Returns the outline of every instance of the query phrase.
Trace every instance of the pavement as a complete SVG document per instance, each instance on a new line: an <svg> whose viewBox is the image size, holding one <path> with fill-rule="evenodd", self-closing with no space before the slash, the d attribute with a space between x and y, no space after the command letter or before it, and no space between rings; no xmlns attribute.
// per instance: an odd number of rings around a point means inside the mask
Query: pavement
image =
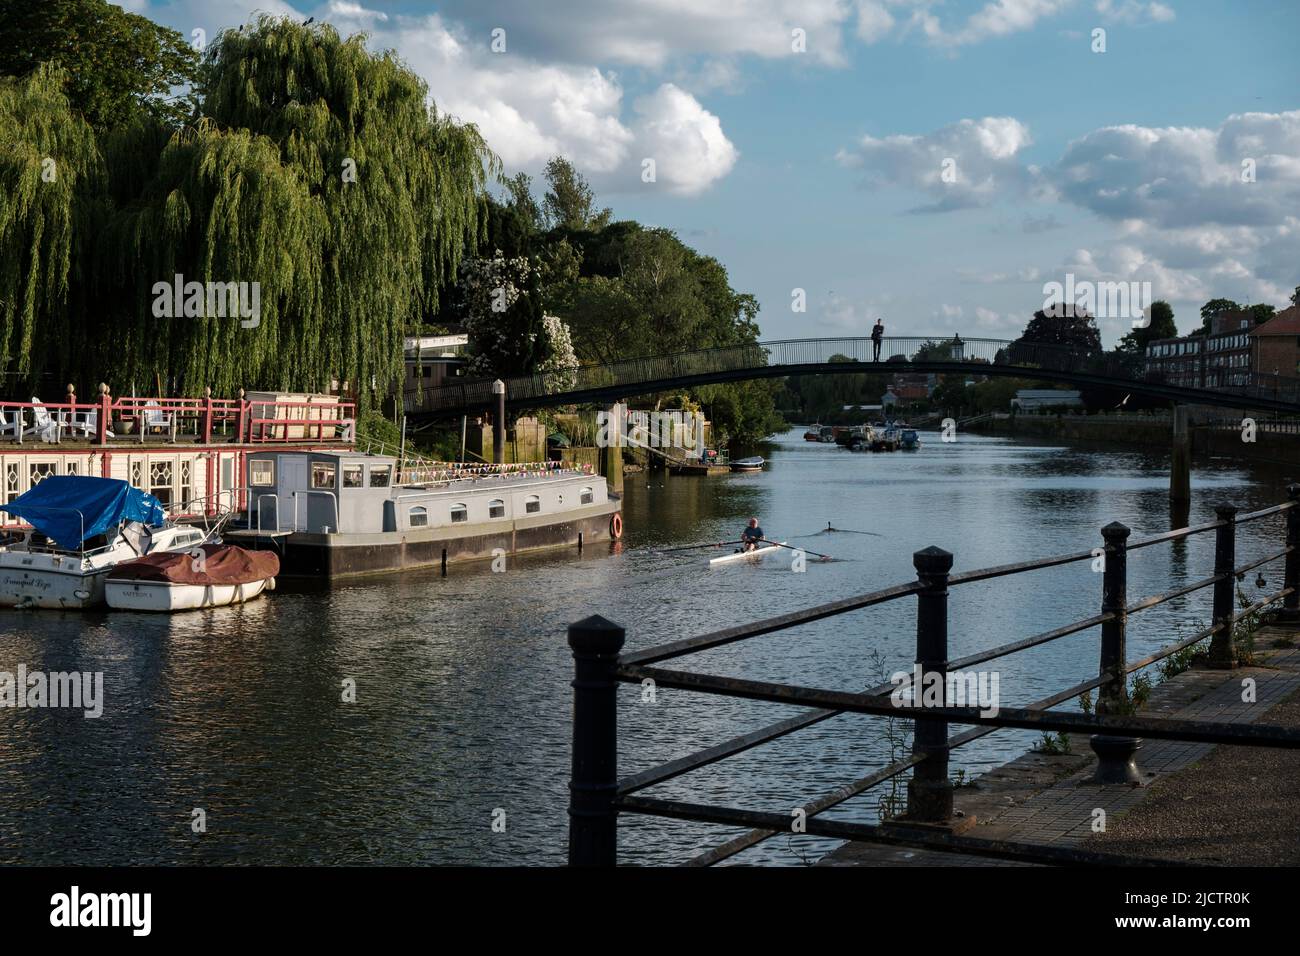
<svg viewBox="0 0 1300 956"><path fill-rule="evenodd" d="M955 814L977 818L965 837L1005 840L1199 864L1299 865L1300 859L1300 751L1241 746L1223 747L1176 741L1146 739L1136 759L1145 784L1100 786L1089 781L1097 762L1085 739L1075 736L1066 754L1052 755L1031 752L954 791ZM1156 685L1142 714L1184 719L1300 726L1300 656L1295 628L1268 626L1257 632L1255 664L1230 671L1193 669ZM841 866L954 865L961 866L1024 865L937 851L911 850L868 843L847 843L816 865ZM1254 702L1243 700L1245 681L1253 682Z"/></svg>

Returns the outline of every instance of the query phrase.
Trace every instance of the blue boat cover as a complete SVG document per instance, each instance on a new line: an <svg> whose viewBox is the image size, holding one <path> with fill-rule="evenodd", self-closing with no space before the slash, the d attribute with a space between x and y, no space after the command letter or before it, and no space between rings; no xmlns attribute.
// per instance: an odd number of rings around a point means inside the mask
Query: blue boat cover
<svg viewBox="0 0 1300 956"><path fill-rule="evenodd" d="M160 501L121 480L82 476L49 476L32 489L5 505L0 505L0 510L21 518L65 549L79 551L84 540L116 529L123 520L137 521L149 525L162 525L165 520L165 511Z"/></svg>

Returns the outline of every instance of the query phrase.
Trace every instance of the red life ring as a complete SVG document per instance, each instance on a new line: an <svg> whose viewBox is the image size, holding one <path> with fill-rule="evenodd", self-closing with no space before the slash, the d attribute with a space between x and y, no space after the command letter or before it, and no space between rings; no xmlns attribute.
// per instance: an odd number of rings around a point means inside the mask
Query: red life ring
<svg viewBox="0 0 1300 956"><path fill-rule="evenodd" d="M610 529L611 536L615 540L620 540L623 532L623 521L620 513L615 512L611 518Z"/></svg>

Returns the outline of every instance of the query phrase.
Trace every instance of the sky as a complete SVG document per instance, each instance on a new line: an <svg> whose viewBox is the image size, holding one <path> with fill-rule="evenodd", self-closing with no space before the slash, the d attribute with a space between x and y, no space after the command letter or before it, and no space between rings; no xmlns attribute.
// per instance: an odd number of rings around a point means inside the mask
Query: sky
<svg viewBox="0 0 1300 956"><path fill-rule="evenodd" d="M523 170L537 179L549 157L567 156L617 217L672 229L688 244L724 263L734 287L759 298L762 339L867 335L878 317L890 335L1014 338L1049 297L1046 283L1149 282L1151 298L1170 301L1180 333L1199 327L1199 307L1211 297L1286 307L1300 276L1300 0L452 0L440 4L408 0L123 0L120 4L203 42L250 19L255 11L332 23L343 35L365 32L372 49L393 49L428 82L436 109L477 125L510 174ZM1132 314L1097 317L1107 347L1133 326Z"/></svg>

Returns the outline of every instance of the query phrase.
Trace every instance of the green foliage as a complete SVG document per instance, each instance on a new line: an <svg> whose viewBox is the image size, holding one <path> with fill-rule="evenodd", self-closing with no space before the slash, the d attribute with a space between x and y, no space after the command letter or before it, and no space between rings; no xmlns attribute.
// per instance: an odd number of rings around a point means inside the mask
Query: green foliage
<svg viewBox="0 0 1300 956"><path fill-rule="evenodd" d="M1055 734L1050 732L1043 732L1040 740L1035 749L1039 753L1050 756L1071 754L1070 737L1065 732Z"/></svg>
<svg viewBox="0 0 1300 956"><path fill-rule="evenodd" d="M758 341L757 299L732 288L725 268L716 259L698 254L668 229L646 228L634 222L610 222L609 210L597 211L595 198L582 176L567 160L556 158L547 165L548 192L542 203L542 217L553 226L547 233L536 231L539 219L526 176L505 180L508 199L489 215L489 241L504 252L508 244L528 261L534 292L546 313L560 318L568 328L577 362L610 363L638 357L704 348L744 346ZM756 442L785 426L775 407L775 395L780 386L768 380L704 386L691 393L702 404L716 431L744 443ZM546 359L533 356L539 368Z"/></svg>
<svg viewBox="0 0 1300 956"><path fill-rule="evenodd" d="M888 387L889 377L885 374L866 371L873 367L868 363L863 363L842 354L834 354L829 359L829 363L861 365L863 372L842 373L791 377L786 386L804 417L811 421L824 423L861 422L863 415L859 412L843 412L844 407L850 405L878 405Z"/></svg>
<svg viewBox="0 0 1300 956"><path fill-rule="evenodd" d="M1232 626L1232 644L1235 660L1240 667L1255 664L1254 652L1256 635L1263 623L1263 609L1257 609L1244 614ZM1237 604L1243 613L1253 605L1250 598L1238 587L1236 591Z"/></svg>
<svg viewBox="0 0 1300 956"><path fill-rule="evenodd" d="M1223 298L1216 298L1207 302L1201 307L1200 312L1204 331L1208 332L1211 326L1211 320L1221 313L1240 310L1242 306L1235 301Z"/></svg>
<svg viewBox="0 0 1300 956"><path fill-rule="evenodd" d="M881 822L900 816L906 807L905 783L902 774L896 774L886 782L877 800L877 816ZM912 747L912 736L907 727L907 722L893 717L886 717L884 723L884 735L888 750L888 762L892 764L904 759L910 754ZM889 682L891 671L886 658L880 650L874 648L867 654L873 684L883 684Z"/></svg>
<svg viewBox="0 0 1300 956"><path fill-rule="evenodd" d="M1036 311L1018 341L1025 343L1059 345L1090 352L1100 352L1100 334L1093 317L1087 311L1070 305L1057 303L1051 310L1051 314L1043 310Z"/></svg>
<svg viewBox="0 0 1300 956"><path fill-rule="evenodd" d="M109 130L145 116L175 128L194 114L194 95L186 88L196 80L199 56L182 35L104 0L0 0L0 75L22 77L33 73L42 63L61 66L62 89L84 119L99 132Z"/></svg>
<svg viewBox="0 0 1300 956"><path fill-rule="evenodd" d="M1121 338L1117 347L1120 351L1144 355L1148 343L1161 339L1177 337L1177 330L1174 321L1174 311L1167 301L1160 300L1152 303L1149 312L1149 324L1144 328L1133 329Z"/></svg>
<svg viewBox="0 0 1300 956"><path fill-rule="evenodd" d="M1146 674L1141 674L1134 677L1129 690L1129 699L1134 711L1142 709L1149 700L1153 685L1150 676Z"/></svg>
<svg viewBox="0 0 1300 956"><path fill-rule="evenodd" d="M377 410L372 409L358 416L355 430L358 446L364 449L367 443L373 443L384 448L391 454L396 454L401 446L401 428Z"/></svg>
<svg viewBox="0 0 1300 956"><path fill-rule="evenodd" d="M401 380L403 331L429 323L464 254L480 239L485 211L484 182L498 166L475 129L448 121L429 105L426 84L390 53L371 54L360 35L343 41L333 28L262 16L250 28L222 33L209 47L197 83L202 115L193 126L169 138L165 126L144 114L95 139L61 93L65 75L43 67L25 81L0 83L0 175L17 186L0 198L0 368L32 379L49 364L71 379L110 382L118 390L165 380L176 392L230 394L238 387L322 391L339 382L367 408ZM154 315L154 285L180 274L188 281L258 283L261 315L255 328L218 317L165 318ZM84 329L82 348L69 355L68 316L92 312L97 320ZM43 182L40 173L45 157L56 159L57 182Z"/></svg>
<svg viewBox="0 0 1300 956"><path fill-rule="evenodd" d="M545 168L545 175L549 188L543 199L542 208L546 219L552 227L573 230L601 231L609 222L613 215L609 208L597 211L593 192L585 179L569 161L562 157L555 157L548 162Z"/></svg>
<svg viewBox="0 0 1300 956"><path fill-rule="evenodd" d="M83 287L96 227L103 215L104 165L93 130L71 106L65 93L67 75L58 67L42 66L25 79L0 79L0 372L11 371L34 379L43 372L51 352L66 358L67 348L52 344L73 342L71 318L86 300Z"/></svg>
<svg viewBox="0 0 1300 956"><path fill-rule="evenodd" d="M1161 674L1163 679L1170 679L1190 669L1198 658L1205 656L1207 649L1206 643L1191 645L1173 653L1164 659L1160 665Z"/></svg>

